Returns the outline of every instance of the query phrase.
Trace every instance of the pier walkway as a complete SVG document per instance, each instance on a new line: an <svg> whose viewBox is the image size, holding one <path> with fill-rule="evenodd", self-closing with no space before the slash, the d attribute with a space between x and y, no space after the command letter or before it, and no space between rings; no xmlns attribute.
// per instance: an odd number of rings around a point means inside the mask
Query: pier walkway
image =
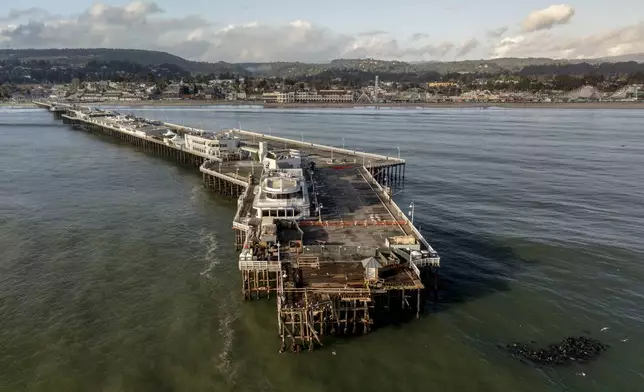
<svg viewBox="0 0 644 392"><path fill-rule="evenodd" d="M206 188L237 199L237 210L232 223L236 245L240 251L237 263L242 277L241 292L245 299L273 296L276 300L280 351L310 349L323 345L324 335L363 334L392 317L420 316L425 282L436 280L440 259L437 253L392 198L394 191L403 187L405 178L405 160L398 158L300 141L238 129L227 130L214 134L198 129L145 119L110 111L62 103L34 102L77 130L101 133L199 169Z"/></svg>

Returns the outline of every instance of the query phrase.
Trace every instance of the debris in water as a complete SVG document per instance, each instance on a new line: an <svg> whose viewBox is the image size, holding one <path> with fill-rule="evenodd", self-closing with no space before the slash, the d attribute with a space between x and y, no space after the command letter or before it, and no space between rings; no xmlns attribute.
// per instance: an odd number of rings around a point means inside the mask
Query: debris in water
<svg viewBox="0 0 644 392"><path fill-rule="evenodd" d="M581 362L591 360L597 357L608 348L608 346L592 338L582 336L580 337L569 337L558 343L552 344L542 349L535 349L526 345L518 343L509 344L507 348L516 356L527 359L535 363L546 365L566 365L577 362Z"/></svg>
<svg viewBox="0 0 644 392"><path fill-rule="evenodd" d="M601 332L605 331L609 329L609 327L603 327L601 330Z"/></svg>

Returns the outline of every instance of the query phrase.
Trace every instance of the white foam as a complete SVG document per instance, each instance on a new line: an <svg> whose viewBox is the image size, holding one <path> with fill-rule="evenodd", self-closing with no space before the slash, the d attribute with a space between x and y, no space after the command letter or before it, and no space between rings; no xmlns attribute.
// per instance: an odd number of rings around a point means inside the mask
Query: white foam
<svg viewBox="0 0 644 392"><path fill-rule="evenodd" d="M207 263L208 263L204 271L199 274L209 279L212 278L212 272L216 267L219 263L219 261L216 256L217 256L217 251L219 248L219 243L214 233L212 232L207 232L206 233L204 229L200 234L200 242L206 246L205 259Z"/></svg>

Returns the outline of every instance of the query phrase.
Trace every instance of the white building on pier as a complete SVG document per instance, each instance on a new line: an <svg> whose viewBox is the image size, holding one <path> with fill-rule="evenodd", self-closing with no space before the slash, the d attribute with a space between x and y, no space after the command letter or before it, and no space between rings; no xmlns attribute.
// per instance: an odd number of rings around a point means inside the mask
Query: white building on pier
<svg viewBox="0 0 644 392"><path fill-rule="evenodd" d="M257 192L254 199L253 206L256 209L258 218L270 217L274 217L293 220L305 218L310 216L310 201L307 187L303 172L301 168L293 169L271 170L265 171L260 181Z"/></svg>
<svg viewBox="0 0 644 392"><path fill-rule="evenodd" d="M185 145L186 149L195 151L209 156L215 158L220 158L224 159L238 152L240 145L240 140L227 135L223 136L217 136L213 134L204 134L199 135L193 134L185 134Z"/></svg>
<svg viewBox="0 0 644 392"><path fill-rule="evenodd" d="M260 142L258 150L259 158L264 167L262 176L254 198L253 206L257 212L257 218L274 217L284 219L298 219L310 217L310 200L307 185L302 168L302 159L300 150L276 150L268 151L266 142Z"/></svg>

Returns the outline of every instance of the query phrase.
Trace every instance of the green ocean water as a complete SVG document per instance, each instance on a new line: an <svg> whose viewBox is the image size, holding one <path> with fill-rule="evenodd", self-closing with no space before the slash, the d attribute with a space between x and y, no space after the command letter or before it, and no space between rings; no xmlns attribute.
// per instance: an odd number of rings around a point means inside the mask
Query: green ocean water
<svg viewBox="0 0 644 392"><path fill-rule="evenodd" d="M401 204L416 203L415 220L443 258L442 278L438 301L428 303L421 320L381 329L361 338L335 341L315 353L279 354L274 301L242 302L231 226L236 203L203 190L199 173L113 140L73 130L57 122L45 111L34 109L0 109L0 391L420 391L644 391L644 362L642 358L644 310L644 134L640 126L644 113L636 110L462 109L394 110L281 110L276 109L176 108L137 108L137 114L212 129L241 125L245 128L319 142L346 146L394 155L398 146L408 162L406 190L397 196ZM547 343L585 333L611 345L604 355L591 363L560 368L539 367L516 360L502 348L511 341Z"/></svg>

